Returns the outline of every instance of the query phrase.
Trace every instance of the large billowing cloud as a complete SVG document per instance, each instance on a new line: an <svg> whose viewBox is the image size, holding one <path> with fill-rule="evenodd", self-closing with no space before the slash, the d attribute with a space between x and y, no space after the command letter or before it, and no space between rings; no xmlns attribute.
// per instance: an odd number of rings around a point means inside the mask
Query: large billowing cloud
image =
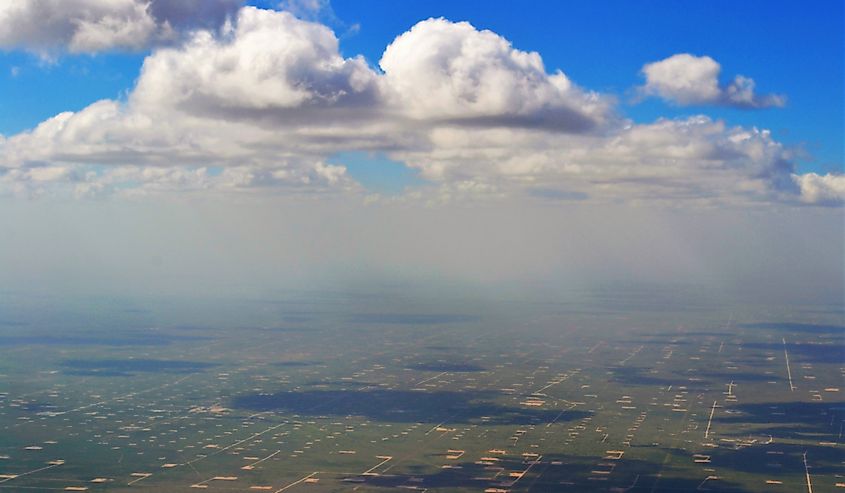
<svg viewBox="0 0 845 493"><path fill-rule="evenodd" d="M243 1L238 0L11 0L0 2L0 48L23 48L44 56L51 56L57 52L66 50L75 53L92 53L111 50L140 50L154 42L172 39L178 30L219 26Z"/></svg>
<svg viewBox="0 0 845 493"><path fill-rule="evenodd" d="M395 94L396 104L411 117L459 124L463 122L485 125L511 124L557 128L578 131L594 127L607 117L609 101L594 93L588 93L575 86L561 71L548 75L539 53L515 50L507 40L489 30L479 31L467 22L454 23L443 19L431 19L419 23L410 30L396 38L386 49L380 61L387 85Z"/></svg>
<svg viewBox="0 0 845 493"><path fill-rule="evenodd" d="M345 107L366 108L378 103L378 76L361 57L346 59L339 54L338 42L331 30L320 24L301 21L290 14L250 8L241 11L236 24L227 26L217 35L207 31L199 31L184 45L178 48L160 50L146 60L137 86L132 95L132 102L140 107L176 108L188 114L230 114L235 117L255 117L286 114L297 108L314 107L332 111Z"/></svg>
<svg viewBox="0 0 845 493"><path fill-rule="evenodd" d="M722 66L709 56L695 56L687 53L674 55L663 60L647 64L643 67L642 72L646 79L646 83L641 89L645 94L658 96L680 105L725 105L743 108L754 108L777 107L785 105L785 97L778 95L768 95L762 96L755 93L755 83L753 79L738 74L731 83L725 86L720 85L719 78Z"/></svg>
<svg viewBox="0 0 845 493"><path fill-rule="evenodd" d="M636 125L617 115L612 98L580 88L559 71L548 74L538 53L519 51L498 34L438 18L420 22L387 46L377 71L362 58L341 56L336 36L324 25L299 19L289 13L245 7L221 29L196 31L177 45L157 49L146 58L136 85L124 101L102 100L79 111L59 114L28 132L0 139L0 185L13 192L35 194L68 187L78 194L163 192L171 190L251 190L268 188L304 191L362 191L330 157L344 150L380 151L415 169L432 184L407 196L446 201L459 196L525 195L545 200L748 202L777 201L836 204L843 195L840 176L797 175L789 149L774 141L767 131L735 127L701 116ZM684 86L664 86L679 100L690 102L695 92L705 99L730 97L754 100L757 96L725 96L731 89L703 82L719 74L706 59Z"/></svg>

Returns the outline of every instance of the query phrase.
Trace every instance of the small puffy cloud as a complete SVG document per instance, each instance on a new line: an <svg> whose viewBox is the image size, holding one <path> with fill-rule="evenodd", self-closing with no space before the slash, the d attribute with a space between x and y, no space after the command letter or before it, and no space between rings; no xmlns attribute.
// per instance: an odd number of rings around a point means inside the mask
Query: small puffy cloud
<svg viewBox="0 0 845 493"><path fill-rule="evenodd" d="M412 118L458 123L552 127L574 131L587 130L601 123L609 116L611 101L607 98L581 90L560 71L548 75L539 53L515 50L508 40L488 30L479 31L467 22L454 23L441 18L419 22L412 29L396 38L386 49L380 61L386 82L398 107Z"/></svg>
<svg viewBox="0 0 845 493"><path fill-rule="evenodd" d="M793 178L800 190L800 200L805 203L810 204L834 206L845 204L845 175L839 174L827 174L821 175L814 173L805 173L807 174L793 175Z"/></svg>
<svg viewBox="0 0 845 493"><path fill-rule="evenodd" d="M48 58L64 50L74 53L93 53L111 50L141 50L155 42L173 38L178 30L219 26L228 14L234 12L242 1L238 0L16 0L0 2L0 48L11 49L23 49Z"/></svg>
<svg viewBox="0 0 845 493"><path fill-rule="evenodd" d="M754 93L755 82L750 78L738 74L730 84L724 86L719 83L721 65L709 56L696 56L684 53L674 55L663 60L647 64L643 67L642 72L646 79L646 84L639 89L646 95L655 95L679 105L723 105L744 108L782 107L786 101L785 97L778 95L758 95Z"/></svg>
<svg viewBox="0 0 845 493"><path fill-rule="evenodd" d="M698 57L688 54L677 54L661 61L646 64L641 71L646 78L646 84L643 89L646 93L657 95L680 104L697 104L714 102L719 100L721 96L721 90L718 83L718 77L722 67L712 58L706 56Z"/></svg>

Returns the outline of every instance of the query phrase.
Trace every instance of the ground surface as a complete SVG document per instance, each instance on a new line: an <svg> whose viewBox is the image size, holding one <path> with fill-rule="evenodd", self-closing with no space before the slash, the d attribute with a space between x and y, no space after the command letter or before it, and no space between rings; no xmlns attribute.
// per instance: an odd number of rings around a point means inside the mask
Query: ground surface
<svg viewBox="0 0 845 493"><path fill-rule="evenodd" d="M655 296L593 294L579 302L504 301L469 304L394 304L391 297L305 296L231 304L198 304L191 313L105 303L88 308L40 310L37 301L7 306L0 327L0 491L87 491L382 491L395 488L435 491L606 491L623 492L732 491L845 492L845 379L845 325L841 310L829 307L778 308L675 300L670 291Z"/></svg>

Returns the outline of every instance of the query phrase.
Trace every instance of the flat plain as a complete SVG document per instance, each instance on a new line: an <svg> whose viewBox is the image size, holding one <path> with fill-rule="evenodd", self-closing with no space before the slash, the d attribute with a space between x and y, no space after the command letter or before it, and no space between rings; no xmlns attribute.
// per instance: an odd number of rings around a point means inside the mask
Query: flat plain
<svg viewBox="0 0 845 493"><path fill-rule="evenodd" d="M37 311L33 305L6 306L0 328L0 491L244 491L297 492L414 490L425 491L569 491L648 492L701 491L820 493L845 490L845 321L840 307L765 307L680 299L669 290L651 294L594 292L573 302L511 300L465 303L414 303L380 295L300 294L277 300L195 303L189 311L168 303L154 308L105 302L93 307Z"/></svg>

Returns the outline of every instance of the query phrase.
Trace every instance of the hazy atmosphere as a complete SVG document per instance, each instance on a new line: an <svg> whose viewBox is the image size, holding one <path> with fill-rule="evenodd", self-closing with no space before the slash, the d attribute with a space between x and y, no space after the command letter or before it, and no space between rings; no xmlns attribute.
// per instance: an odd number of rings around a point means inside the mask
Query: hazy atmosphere
<svg viewBox="0 0 845 493"><path fill-rule="evenodd" d="M231 491L632 492L833 492L845 487L845 137L845 14L842 1L691 1L153 0L0 0L0 491Z"/></svg>
<svg viewBox="0 0 845 493"><path fill-rule="evenodd" d="M417 284L427 289L450 288L482 292L587 289L613 284L652 283L689 284L748 301L837 303L843 299L843 226L841 210L776 206L773 210L722 208L699 209L547 202L542 200L510 199L423 207L416 204L364 204L354 197L146 198L134 200L58 201L45 198L32 201L11 201L5 204L1 227L7 232L0 248L4 290L63 294L151 295L259 295L281 289L350 289L398 284Z"/></svg>

